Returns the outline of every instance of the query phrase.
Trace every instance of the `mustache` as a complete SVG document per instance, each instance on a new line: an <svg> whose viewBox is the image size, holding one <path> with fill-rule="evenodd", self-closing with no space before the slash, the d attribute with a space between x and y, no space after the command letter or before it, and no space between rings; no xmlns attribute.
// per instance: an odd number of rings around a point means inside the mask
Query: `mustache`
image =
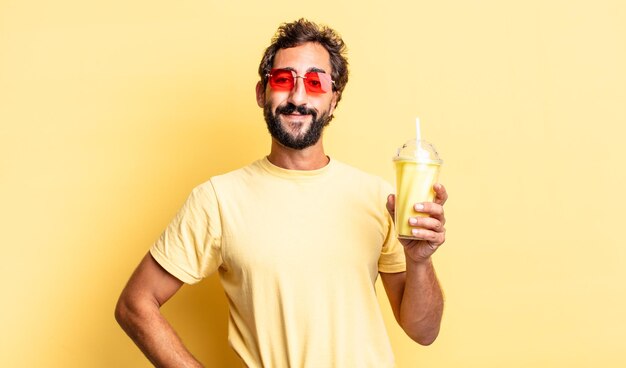
<svg viewBox="0 0 626 368"><path fill-rule="evenodd" d="M302 105L297 106L291 103L287 103L286 105L280 106L276 108L276 114L292 114L292 113L297 111L299 114L304 115L311 115L315 118L317 115L316 109L308 108L306 106Z"/></svg>

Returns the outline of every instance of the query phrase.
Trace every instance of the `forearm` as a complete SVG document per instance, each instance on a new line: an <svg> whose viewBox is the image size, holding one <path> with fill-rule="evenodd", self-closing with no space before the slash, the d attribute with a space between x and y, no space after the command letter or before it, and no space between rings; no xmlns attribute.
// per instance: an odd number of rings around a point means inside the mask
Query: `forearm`
<svg viewBox="0 0 626 368"><path fill-rule="evenodd" d="M160 312L158 305L148 302L142 304L130 305L120 302L116 310L116 318L118 322L124 330L152 363L156 367L161 367L165 368L174 367L195 368L202 367L201 363L196 360L186 348L169 323Z"/></svg>
<svg viewBox="0 0 626 368"><path fill-rule="evenodd" d="M421 262L413 262L407 257L406 281L401 304L400 313L400 324L407 334L414 340L423 345L429 345L435 340L439 332L442 317L444 301L443 296L431 259Z"/></svg>

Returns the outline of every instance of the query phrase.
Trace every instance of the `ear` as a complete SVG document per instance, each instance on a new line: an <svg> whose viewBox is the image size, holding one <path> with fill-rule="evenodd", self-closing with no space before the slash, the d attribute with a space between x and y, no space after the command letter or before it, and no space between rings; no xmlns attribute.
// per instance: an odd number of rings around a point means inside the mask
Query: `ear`
<svg viewBox="0 0 626 368"><path fill-rule="evenodd" d="M263 108L265 105L265 89L261 80L256 85L256 100L259 107Z"/></svg>

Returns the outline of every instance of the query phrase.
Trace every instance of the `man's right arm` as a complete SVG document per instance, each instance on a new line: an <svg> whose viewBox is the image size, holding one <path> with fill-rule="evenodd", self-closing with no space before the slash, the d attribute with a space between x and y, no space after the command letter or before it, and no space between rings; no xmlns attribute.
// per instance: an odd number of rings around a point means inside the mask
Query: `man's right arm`
<svg viewBox="0 0 626 368"><path fill-rule="evenodd" d="M149 253L143 259L131 277L121 294L115 310L115 318L124 330L152 363L157 367L202 367L201 363L194 358L184 345L171 326L160 312L160 307L179 290L183 283L160 266Z"/></svg>

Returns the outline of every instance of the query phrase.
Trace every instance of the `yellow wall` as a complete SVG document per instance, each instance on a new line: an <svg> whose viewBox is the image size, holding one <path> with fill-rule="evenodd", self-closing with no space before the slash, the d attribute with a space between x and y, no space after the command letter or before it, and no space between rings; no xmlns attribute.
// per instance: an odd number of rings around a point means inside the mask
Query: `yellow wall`
<svg viewBox="0 0 626 368"><path fill-rule="evenodd" d="M570 1L335 1L298 2L186 1L0 1L0 261L0 367L148 367L147 362L113 321L113 308L118 295L133 268L182 203L191 188L213 175L247 164L268 152L269 140L254 95L257 64L278 23L303 16L334 26L349 45L351 80L325 139L328 152L335 157L393 181L390 159L397 145L413 136L413 117L421 115L425 136L435 143L445 159L442 180L449 189L447 244L436 254L436 265L448 299L441 334L435 345L424 348L410 342L394 324L384 294L380 293L399 367L625 367L626 249L622 234L625 202L626 64L626 3L620 0ZM164 309L193 352L210 367L237 366L226 342L226 303L216 277L195 286L185 287Z"/></svg>

